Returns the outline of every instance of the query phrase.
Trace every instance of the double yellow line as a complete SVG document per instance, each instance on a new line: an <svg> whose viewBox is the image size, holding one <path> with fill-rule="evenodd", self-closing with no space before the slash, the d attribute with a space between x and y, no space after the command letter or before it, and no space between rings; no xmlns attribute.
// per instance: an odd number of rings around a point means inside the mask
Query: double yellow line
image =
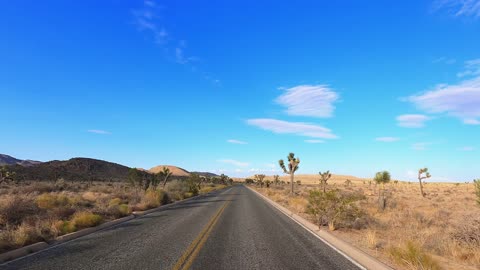
<svg viewBox="0 0 480 270"><path fill-rule="evenodd" d="M183 254L176 263L172 269L175 270L181 270L179 269L185 270L190 268L194 260L198 255L201 249L205 243L218 220L221 215L227 206L229 205L230 201L228 201L222 206L210 220L200 233L188 247Z"/></svg>

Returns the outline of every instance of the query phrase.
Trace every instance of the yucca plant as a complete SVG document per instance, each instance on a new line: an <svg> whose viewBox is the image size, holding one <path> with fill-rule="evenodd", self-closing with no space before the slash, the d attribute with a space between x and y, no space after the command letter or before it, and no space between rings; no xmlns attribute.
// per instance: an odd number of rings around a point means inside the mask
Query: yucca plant
<svg viewBox="0 0 480 270"><path fill-rule="evenodd" d="M290 174L291 191L291 195L294 195L294 175L296 171L297 171L299 167L300 160L299 158L295 158L295 154L293 153L289 153L288 157L287 155L288 161L288 171L283 159L279 160L279 164L285 174Z"/></svg>
<svg viewBox="0 0 480 270"><path fill-rule="evenodd" d="M324 194L326 191L327 182L331 177L332 176L328 169L326 172L319 172L320 178L320 183L323 189Z"/></svg>
<svg viewBox="0 0 480 270"><path fill-rule="evenodd" d="M381 185L382 192L379 191L378 205L381 210L384 210L386 206L385 188L385 184L389 183L391 181L391 177L389 172L387 171L383 171L381 172L377 172L374 178L374 180L376 183Z"/></svg>
<svg viewBox="0 0 480 270"><path fill-rule="evenodd" d="M420 186L421 195L424 197L426 196L426 194L423 190L423 180L424 180L431 177L430 173L428 172L428 168L422 168L424 169L420 169L418 173L418 178Z"/></svg>

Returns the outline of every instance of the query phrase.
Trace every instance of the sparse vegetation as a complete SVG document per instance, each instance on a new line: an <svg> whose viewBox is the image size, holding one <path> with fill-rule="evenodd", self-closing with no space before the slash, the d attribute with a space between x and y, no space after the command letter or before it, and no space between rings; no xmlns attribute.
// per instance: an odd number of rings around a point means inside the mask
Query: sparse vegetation
<svg viewBox="0 0 480 270"><path fill-rule="evenodd" d="M404 246L398 247L394 247L390 249L390 254L397 263L405 266L409 269L439 270L442 269L439 264L430 255L426 254L420 246L412 241L408 241Z"/></svg>
<svg viewBox="0 0 480 270"><path fill-rule="evenodd" d="M97 225L106 221L130 215L134 211L146 210L175 201L198 195L200 191L208 192L225 187L225 184L219 184L223 181L227 184L231 183L230 178L223 179L217 178L204 179L194 174L187 179L169 181L163 190L158 188L159 179L165 181L165 178L154 178L153 175L136 169L130 169L128 173L128 182L94 182L89 183L59 180L46 182L28 181L13 182L7 179L7 183L0 183L0 253L40 241L50 241L58 236Z"/></svg>
<svg viewBox="0 0 480 270"><path fill-rule="evenodd" d="M474 270L480 268L480 207L477 207L477 194L470 188L459 188L453 183L428 183L429 194L428 201L418 196L418 187L408 182L399 181L393 185L385 184L384 188L371 179L361 179L349 176L342 176L332 175L326 192L336 190L337 194L352 194L360 198L353 204L362 212L355 218L351 218L336 220L329 229L336 229L332 233L373 256L394 266L395 269L435 269L439 266L445 269L457 269ZM295 175L303 183L296 191L299 196L289 197L290 189L283 186L268 189L258 187L259 191L298 214L325 228L329 225L327 214L320 220L320 210L335 212L328 207L320 207L316 215L309 208L310 191L315 191L313 205L317 204L316 200L326 204L322 197L323 191L318 184L318 175ZM382 211L378 206L378 199L384 191L388 202ZM351 180L351 184L348 188L343 184L347 179ZM415 258L420 261L416 265L410 258ZM280 177L279 181L285 181L289 176ZM373 190L374 183L379 187ZM266 179L274 179L267 176Z"/></svg>

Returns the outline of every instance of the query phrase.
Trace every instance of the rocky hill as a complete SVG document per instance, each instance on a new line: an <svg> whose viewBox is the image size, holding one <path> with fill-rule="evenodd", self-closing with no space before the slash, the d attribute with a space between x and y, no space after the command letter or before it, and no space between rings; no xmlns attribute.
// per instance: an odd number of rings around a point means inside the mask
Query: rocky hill
<svg viewBox="0 0 480 270"><path fill-rule="evenodd" d="M26 167L18 164L9 166L9 170L16 172L19 180L40 180L51 181L62 178L68 181L87 181L91 180L98 181L123 181L127 180L129 167L118 164L105 161L87 158L73 158L66 161L52 161L41 163Z"/></svg>
<svg viewBox="0 0 480 270"><path fill-rule="evenodd" d="M0 154L0 166L11 165L18 165L27 167L35 165L40 163L42 162L30 160L23 160L17 159L11 156L3 154Z"/></svg>

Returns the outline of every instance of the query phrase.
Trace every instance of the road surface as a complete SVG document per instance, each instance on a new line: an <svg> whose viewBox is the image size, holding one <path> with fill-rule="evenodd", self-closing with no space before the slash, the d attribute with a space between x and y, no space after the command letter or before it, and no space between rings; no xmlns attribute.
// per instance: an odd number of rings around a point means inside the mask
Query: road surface
<svg viewBox="0 0 480 270"><path fill-rule="evenodd" d="M303 228L270 205L244 186L238 185L178 204L166 209L124 223L48 249L14 261L0 267L4 269L42 269L46 270L63 269L113 269L117 270L146 269L304 269L340 269L344 270L360 269L344 257L326 245Z"/></svg>

